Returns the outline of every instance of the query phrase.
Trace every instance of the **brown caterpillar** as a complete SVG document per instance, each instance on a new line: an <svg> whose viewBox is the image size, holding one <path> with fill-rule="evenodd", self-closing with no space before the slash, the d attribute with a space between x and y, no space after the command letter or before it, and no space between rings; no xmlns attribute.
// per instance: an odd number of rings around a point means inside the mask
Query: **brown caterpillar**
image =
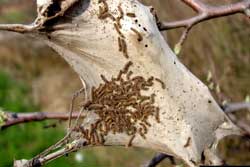
<svg viewBox="0 0 250 167"><path fill-rule="evenodd" d="M126 63L123 69L123 73L127 73L129 69L133 64L133 62L132 61L128 61L130 62Z"/></svg>
<svg viewBox="0 0 250 167"><path fill-rule="evenodd" d="M119 26L115 23L114 24L115 29L119 35L123 38L125 38L121 31L120 30Z"/></svg>
<svg viewBox="0 0 250 167"><path fill-rule="evenodd" d="M129 17L135 18L136 17L135 13L127 13L126 15Z"/></svg>
<svg viewBox="0 0 250 167"><path fill-rule="evenodd" d="M127 45L125 41L126 40L122 40L122 42L123 54L125 58L129 58L127 50Z"/></svg>
<svg viewBox="0 0 250 167"><path fill-rule="evenodd" d="M91 110L95 110L103 108L103 105L97 104L91 104L88 108Z"/></svg>
<svg viewBox="0 0 250 167"><path fill-rule="evenodd" d="M156 119L158 123L160 123L159 110L158 106L156 109Z"/></svg>
<svg viewBox="0 0 250 167"><path fill-rule="evenodd" d="M159 82L161 84L162 88L162 89L166 89L166 86L164 82L158 78L155 78L155 81Z"/></svg>
<svg viewBox="0 0 250 167"><path fill-rule="evenodd" d="M101 74L100 77L101 75L102 80L106 83L108 83L108 81L105 76Z"/></svg>
<svg viewBox="0 0 250 167"><path fill-rule="evenodd" d="M132 145L132 143L135 137L135 135L133 135L129 140L126 146L129 147L133 146Z"/></svg>
<svg viewBox="0 0 250 167"><path fill-rule="evenodd" d="M115 21L115 17L111 14L108 12L100 14L98 18L103 20L107 18L109 18L113 21Z"/></svg>
<svg viewBox="0 0 250 167"><path fill-rule="evenodd" d="M116 20L114 16L113 15L109 13L108 17L113 21L115 21Z"/></svg>
<svg viewBox="0 0 250 167"><path fill-rule="evenodd" d="M148 83L152 83L154 79L154 77L152 75L147 81Z"/></svg>
<svg viewBox="0 0 250 167"><path fill-rule="evenodd" d="M122 38L118 37L118 44L119 50L120 52L124 49L122 49L122 44L121 39Z"/></svg>
<svg viewBox="0 0 250 167"><path fill-rule="evenodd" d="M139 31L138 31L135 29L131 27L131 30L137 35L137 39L140 43L143 39L143 38Z"/></svg>
<svg viewBox="0 0 250 167"><path fill-rule="evenodd" d="M146 119L142 121L148 126L151 127L151 125Z"/></svg>
<svg viewBox="0 0 250 167"><path fill-rule="evenodd" d="M120 21L121 19L122 18L118 17L115 19L117 26L118 24L118 28L121 29L122 27Z"/></svg>
<svg viewBox="0 0 250 167"><path fill-rule="evenodd" d="M125 58L129 58L127 50L127 45L124 39L121 40L122 47L122 51Z"/></svg>
<svg viewBox="0 0 250 167"><path fill-rule="evenodd" d="M101 99L104 95L106 92L105 91L101 91L100 93L96 95L96 99L97 98Z"/></svg>
<svg viewBox="0 0 250 167"><path fill-rule="evenodd" d="M142 138L146 139L146 137L144 133L142 131L144 130L141 128L139 128L139 134L140 134Z"/></svg>
<svg viewBox="0 0 250 167"><path fill-rule="evenodd" d="M152 104L155 103L155 98L156 94L153 93L153 95L152 93L150 97L151 101Z"/></svg>
<svg viewBox="0 0 250 167"><path fill-rule="evenodd" d="M190 146L191 142L191 137L188 137L186 144L184 146L185 148L189 146Z"/></svg>
<svg viewBox="0 0 250 167"><path fill-rule="evenodd" d="M144 131L144 134L148 133L147 132L147 128L145 124L141 123L139 124L143 127Z"/></svg>
<svg viewBox="0 0 250 167"><path fill-rule="evenodd" d="M119 13L120 11L120 16L116 18L116 23L121 30L122 27L120 21L124 16L124 13L121 7L121 4L119 4L118 9Z"/></svg>
<svg viewBox="0 0 250 167"><path fill-rule="evenodd" d="M95 94L95 88L94 85L91 89L91 95L93 100L94 100Z"/></svg>
<svg viewBox="0 0 250 167"><path fill-rule="evenodd" d="M130 79L133 74L133 72L131 71L129 71L126 76L126 79L129 80L130 80Z"/></svg>
<svg viewBox="0 0 250 167"><path fill-rule="evenodd" d="M120 14L119 18L123 18L124 17L124 13L121 7L121 3L120 5L119 3L118 10L120 13Z"/></svg>
<svg viewBox="0 0 250 167"><path fill-rule="evenodd" d="M96 90L95 89L95 94L98 95L102 94L104 89L105 89L106 84L105 86L105 84L100 84L99 88Z"/></svg>

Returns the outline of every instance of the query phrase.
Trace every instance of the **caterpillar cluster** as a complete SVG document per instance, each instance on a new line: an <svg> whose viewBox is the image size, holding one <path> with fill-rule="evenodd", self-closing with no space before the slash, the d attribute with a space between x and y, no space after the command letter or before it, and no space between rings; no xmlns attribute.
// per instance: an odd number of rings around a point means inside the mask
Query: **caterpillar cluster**
<svg viewBox="0 0 250 167"><path fill-rule="evenodd" d="M82 133L83 137L87 140L89 144L104 144L105 140L104 139L107 134L110 133L116 134L117 133L125 133L131 137L127 145L130 146L133 140L137 134L145 139L148 129L151 125L148 121L149 118L152 117L159 123L160 122L159 113L159 107L154 106L156 94L152 94L148 96L142 95L142 91L146 91L150 89L154 84L155 77L151 77L147 79L141 76L133 76L133 72L128 69L134 64L130 60L119 73L116 78L109 80L103 75L100 76L103 81L97 88L93 87L92 90L92 99L85 103L84 108L91 111L92 110L98 115L98 119L95 123L91 125L90 129L86 129L82 127L79 129Z"/></svg>
<svg viewBox="0 0 250 167"><path fill-rule="evenodd" d="M98 18L102 20L109 18L114 22L113 24L115 29L118 34L118 35L117 39L118 43L119 52L122 52L124 57L128 59L129 58L128 54L128 50L126 40L125 42L125 37L121 30L122 28L121 21L124 17L125 16L133 18L137 17L135 13L126 13L126 16L124 13L121 7L121 4L118 5L118 9L119 15L116 17L112 15L109 11L109 8L107 3L106 0L99 0L98 3L102 5L100 6L99 7L99 11ZM138 36L137 37L138 42L140 42L143 40L143 36L141 35L139 31L134 28L129 29Z"/></svg>
<svg viewBox="0 0 250 167"><path fill-rule="evenodd" d="M113 21L114 21L114 27L117 32L119 36L118 37L118 43L119 51L122 52L125 58L129 58L128 56L127 47L125 39L125 36L122 34L121 29L122 27L120 21L124 16L124 13L121 7L121 5L118 6L119 16L115 18L109 11L108 5L106 1L107 0L99 0L98 3L103 5L101 6L99 6L99 11L98 18L102 20L109 18Z"/></svg>
<svg viewBox="0 0 250 167"><path fill-rule="evenodd" d="M124 13L121 7L121 3L118 7L119 15L116 19L115 24L114 22L114 26L119 36L118 39L118 43L119 51L122 52L125 58L129 58L127 49L127 45L125 40L125 36L122 33L120 29L122 28L121 24L120 22L122 18L123 20L124 14Z"/></svg>

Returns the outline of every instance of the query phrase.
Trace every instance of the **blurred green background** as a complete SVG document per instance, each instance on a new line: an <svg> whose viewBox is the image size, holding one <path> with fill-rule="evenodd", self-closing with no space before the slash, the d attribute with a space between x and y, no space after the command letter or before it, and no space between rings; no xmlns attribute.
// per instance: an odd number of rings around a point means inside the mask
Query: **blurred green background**
<svg viewBox="0 0 250 167"><path fill-rule="evenodd" d="M64 112L68 111L70 99L73 92L81 87L80 82L76 75L62 59L57 54L40 42L34 39L26 38L16 34L10 33L0 33L0 107L4 110L16 112L32 112L37 111ZM235 15L202 23L193 28L179 56L180 60L197 76L211 87L220 88L220 93L213 91L215 97L220 104L223 101L244 101L250 94L250 19L240 15ZM24 124L9 128L0 132L0 167L11 167L14 159L26 158L30 158L37 154L63 137L65 128L64 123L56 121L44 121L46 122ZM155 154L153 151L135 148L125 148L117 147L101 148L88 149L61 158L47 165L51 167L77 167L81 166L92 167L129 167L140 166L148 160ZM30 23L35 17L35 5L33 0L0 0L0 23ZM222 141L219 146L220 154L228 164L243 165L250 164L250 143L249 139L238 137L229 137ZM144 0L145 4L154 6L156 8L161 20L175 20L189 17L195 15L190 9L178 1L174 0L161 0L157 1L149 0ZM177 42L183 29L181 29L164 32L166 39L172 48ZM246 111L241 111L239 116L246 121L250 122L250 114ZM228 3L237 1L223 0L216 3ZM160 166L170 166L167 159ZM212 80L207 81L208 72L212 74ZM56 128L44 128L52 124L56 124ZM205 0L209 3L215 3L213 0Z"/></svg>

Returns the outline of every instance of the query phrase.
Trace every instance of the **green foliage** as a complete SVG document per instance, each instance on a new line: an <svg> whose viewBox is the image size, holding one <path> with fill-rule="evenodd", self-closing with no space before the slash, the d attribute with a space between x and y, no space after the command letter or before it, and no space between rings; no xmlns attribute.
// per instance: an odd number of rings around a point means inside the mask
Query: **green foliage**
<svg viewBox="0 0 250 167"><path fill-rule="evenodd" d="M7 13L1 15L0 21L5 21L9 23L13 23L20 22L20 20L28 20L26 19L30 17L25 13L18 11L11 11Z"/></svg>
<svg viewBox="0 0 250 167"><path fill-rule="evenodd" d="M38 107L34 105L30 97L28 97L29 91L28 87L22 83L16 81L12 79L6 74L2 72L0 72L0 107L4 109L5 110L9 110L15 112L24 112L34 111L38 109Z"/></svg>
<svg viewBox="0 0 250 167"><path fill-rule="evenodd" d="M44 129L44 125L48 125L52 122L45 121L45 122L34 123L30 123L14 126L4 130L0 132L0 167L13 167L13 159L29 159L33 157L47 148L53 144L64 136L63 128L58 127L54 128ZM30 96L30 89L25 83L19 82L13 79L6 74L0 71L0 107L7 111L18 112L31 112L38 111L39 107L35 105ZM76 167L80 165L89 164L85 166L92 166L90 167L101 166L96 161L96 157L92 151L87 150L82 153L84 156L84 162L76 162L74 159L74 154L72 154L68 157L63 157L46 165L48 167ZM58 124L58 126L63 126L63 124Z"/></svg>
<svg viewBox="0 0 250 167"><path fill-rule="evenodd" d="M0 0L0 5L2 5L4 3L8 2L8 0Z"/></svg>

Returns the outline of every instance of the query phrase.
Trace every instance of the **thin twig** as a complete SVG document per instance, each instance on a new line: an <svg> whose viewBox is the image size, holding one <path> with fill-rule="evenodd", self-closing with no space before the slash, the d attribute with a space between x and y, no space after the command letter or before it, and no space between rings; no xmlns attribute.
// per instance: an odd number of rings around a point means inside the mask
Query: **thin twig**
<svg viewBox="0 0 250 167"><path fill-rule="evenodd" d="M44 165L51 161L52 161L58 158L63 156L64 155L71 153L78 150L83 147L86 146L86 142L85 139L80 139L75 141L74 141L70 144L67 145L62 148L51 153L47 152L47 154L42 156L39 153L39 155L35 157L30 160L26 161L23 162L25 163L18 163L14 162L14 164L21 164L18 166L14 166L17 167L21 167L25 166L30 167L35 167Z"/></svg>
<svg viewBox="0 0 250 167"><path fill-rule="evenodd" d="M76 99L85 89L86 88L82 88L73 94L70 107L69 120L68 128L70 129L71 127L71 122L72 114L74 111L74 103ZM78 113L81 114L81 113L82 112ZM84 98L86 98L85 96ZM79 116L80 118L80 115Z"/></svg>
<svg viewBox="0 0 250 167"><path fill-rule="evenodd" d="M181 50L182 47L184 43L187 38L188 34L191 29L191 27L187 27L183 32L181 37L179 41L175 46L175 54L178 55Z"/></svg>
<svg viewBox="0 0 250 167"><path fill-rule="evenodd" d="M201 13L206 7L201 1L197 0L180 0L183 2L193 9L195 11L198 13Z"/></svg>
<svg viewBox="0 0 250 167"><path fill-rule="evenodd" d="M67 112L63 113L55 112L41 112L23 113L18 113L8 112L4 112L5 116L6 114L6 119L3 124L0 125L0 129L2 130L15 125L24 123L31 122L41 121L53 119L58 120L67 120L69 119L69 115ZM72 114L72 118L77 118L79 114L79 112L77 112Z"/></svg>
<svg viewBox="0 0 250 167"><path fill-rule="evenodd" d="M250 111L250 103L248 102L239 102L237 103L231 103L227 104L222 107L225 113L230 113L243 109L249 109Z"/></svg>
<svg viewBox="0 0 250 167"><path fill-rule="evenodd" d="M61 147L62 147L63 144L66 144L66 142L70 136L71 132L68 132L65 136L56 143L45 150L39 154L35 157L32 159L35 159L46 156L46 155L52 151Z"/></svg>
<svg viewBox="0 0 250 167"><path fill-rule="evenodd" d="M232 113L243 109L249 109L250 111L250 103L248 102L239 102L237 103L229 103L223 106L222 107L223 110L228 116L231 120L231 121L235 123L235 125L236 125L243 130L246 135L250 136L250 124L245 121L242 119L237 119L237 117Z"/></svg>
<svg viewBox="0 0 250 167"><path fill-rule="evenodd" d="M222 107L224 111L229 117L237 126L243 130L246 135L250 136L250 124L245 121L242 119L237 119L237 117L232 113L243 109L247 109L250 110L250 103L248 102L239 102L237 103L230 103L223 106Z"/></svg>
<svg viewBox="0 0 250 167"><path fill-rule="evenodd" d="M243 130L245 135L250 136L250 127L249 123L248 123L245 121L241 119L242 120L237 119L235 115L231 113L228 114L228 115L230 119L235 125Z"/></svg>

